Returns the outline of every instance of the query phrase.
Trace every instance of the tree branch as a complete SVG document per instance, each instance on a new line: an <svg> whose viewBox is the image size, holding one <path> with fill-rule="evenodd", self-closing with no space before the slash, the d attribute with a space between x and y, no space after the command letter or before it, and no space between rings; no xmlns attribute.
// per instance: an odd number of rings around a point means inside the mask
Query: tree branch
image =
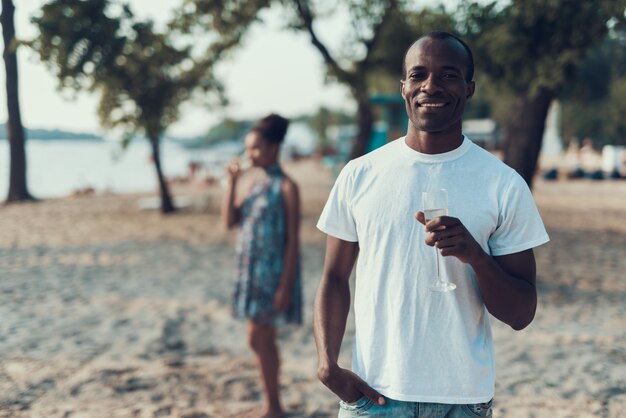
<svg viewBox="0 0 626 418"><path fill-rule="evenodd" d="M337 77L339 80L353 86L354 80L354 75L351 73L343 69L333 57L328 49L321 41L314 30L313 25L314 18L307 0L294 0L298 15L302 22L303 28L305 28L311 37L312 44L318 49L333 75Z"/></svg>
<svg viewBox="0 0 626 418"><path fill-rule="evenodd" d="M363 42L366 48L366 54L361 62L364 63L369 62L372 56L372 53L375 49L381 37L383 29L389 20L389 15L397 10L398 6L398 0L388 0L386 3L385 10L381 19L378 23L374 25L372 38L368 41L364 40Z"/></svg>

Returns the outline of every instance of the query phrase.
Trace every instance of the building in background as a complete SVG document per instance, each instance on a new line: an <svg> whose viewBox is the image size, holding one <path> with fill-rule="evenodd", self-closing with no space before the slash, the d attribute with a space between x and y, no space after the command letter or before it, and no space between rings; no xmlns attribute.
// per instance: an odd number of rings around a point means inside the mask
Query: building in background
<svg viewBox="0 0 626 418"><path fill-rule="evenodd" d="M490 151L499 150L501 147L501 138L499 126L495 120L488 118L483 119L468 119L463 121L463 126L462 130L465 135L478 145Z"/></svg>

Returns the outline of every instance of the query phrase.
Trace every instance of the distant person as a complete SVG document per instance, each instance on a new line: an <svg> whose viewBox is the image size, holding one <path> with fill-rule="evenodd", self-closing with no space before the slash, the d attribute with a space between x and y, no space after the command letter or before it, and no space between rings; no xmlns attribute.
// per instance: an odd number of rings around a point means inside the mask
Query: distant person
<svg viewBox="0 0 626 418"><path fill-rule="evenodd" d="M314 308L314 329L318 352L318 374L321 381L341 399L339 417L423 417L436 418L491 417L495 383L495 363L489 314L518 331L526 327L534 318L537 303L535 259L532 248L549 241L531 194L524 180L512 169L462 135L462 119L465 103L474 93L472 50L458 37L445 32L432 32L417 40L406 52L401 90L409 121L407 135L348 163L338 177L317 225L327 236L326 258ZM354 305L355 331L351 371L338 366L338 358L351 302L349 278L356 261ZM449 205L429 209L450 210L427 221L422 209L422 192L437 191L447 189ZM457 288L433 286L439 271Z"/></svg>
<svg viewBox="0 0 626 418"><path fill-rule="evenodd" d="M584 171L582 168L582 164L580 156L580 149L577 137L572 137L569 142L565 155L565 159L567 168L567 176L571 179L580 178L584 177Z"/></svg>
<svg viewBox="0 0 626 418"><path fill-rule="evenodd" d="M604 176L601 167L601 154L595 149L593 141L591 138L584 138L580 151L580 158L585 178L593 180L602 180Z"/></svg>
<svg viewBox="0 0 626 418"><path fill-rule="evenodd" d="M237 278L232 301L233 317L248 320L247 337L249 345L256 356L265 394L265 407L255 417L272 418L284 416L279 394L279 355L276 342L276 328L285 324L302 324L302 299L299 248L300 200L298 186L290 177L285 174L279 163L279 151L290 121L276 114L270 114L259 121L245 137L246 153L253 167L261 168L264 174L253 183L241 202L236 201L238 182L243 171L237 158L229 163L226 170L228 179L222 207L222 221L229 229L237 225L240 227L236 249L238 263L237 268Z"/></svg>

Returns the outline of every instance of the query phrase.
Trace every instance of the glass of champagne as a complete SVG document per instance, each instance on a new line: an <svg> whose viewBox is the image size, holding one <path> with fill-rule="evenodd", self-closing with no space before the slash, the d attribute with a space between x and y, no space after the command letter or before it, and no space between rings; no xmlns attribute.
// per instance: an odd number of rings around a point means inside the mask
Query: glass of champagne
<svg viewBox="0 0 626 418"><path fill-rule="evenodd" d="M220 179L220 184L223 189L225 189L228 182L229 175L226 172L228 166L233 162L231 161L236 161L239 168L239 175L240 177L246 174L252 167L252 162L247 153L245 152L231 160L226 163L226 167Z"/></svg>
<svg viewBox="0 0 626 418"><path fill-rule="evenodd" d="M422 192L422 198L423 210L426 222L440 216L446 216L448 212L448 199L447 192L444 188L430 192ZM456 289L456 285L447 281L441 272L439 251L435 246L434 248L436 256L437 276L437 280L430 287L430 291L445 292Z"/></svg>
<svg viewBox="0 0 626 418"><path fill-rule="evenodd" d="M240 155L239 159L239 163L240 169L243 173L251 169L252 167L252 162L249 156L245 151L244 153Z"/></svg>

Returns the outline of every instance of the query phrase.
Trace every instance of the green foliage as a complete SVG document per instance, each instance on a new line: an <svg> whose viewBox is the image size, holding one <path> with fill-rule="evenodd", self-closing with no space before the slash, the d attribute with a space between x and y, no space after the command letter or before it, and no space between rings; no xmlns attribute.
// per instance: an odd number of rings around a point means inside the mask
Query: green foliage
<svg viewBox="0 0 626 418"><path fill-rule="evenodd" d="M486 5L479 2L463 3L459 20L459 27L473 47L477 66L494 80L519 95L535 96L541 89L557 92L566 84L573 80L576 66L582 61L590 47L602 40L608 32L609 24L623 21L626 0L513 0L503 8L497 1Z"/></svg>
<svg viewBox="0 0 626 418"><path fill-rule="evenodd" d="M626 145L626 121L624 117L626 113L626 103L624 99L626 95L626 77L615 77L609 80L608 88L609 92L606 96L592 101L588 101L572 98L563 102L562 111L563 137L568 140L573 137L579 138L592 138L594 143L598 147L608 144L617 145Z"/></svg>
<svg viewBox="0 0 626 418"><path fill-rule="evenodd" d="M320 53L326 66L327 76L330 80L338 81L348 87L357 105L357 120L358 130L351 153L351 158L357 157L366 152L368 142L372 133L372 126L375 117L374 110L369 98L371 93L383 93L398 92L402 63L403 53L419 35L436 28L447 27L454 21L441 9L416 12L411 8L413 3L407 0L348 0L344 2L335 2L308 0L281 0L293 13L289 27L307 33L313 45ZM338 51L331 51L321 38L316 27L317 21L328 14L347 12L350 19L350 28L346 32L342 49Z"/></svg>
<svg viewBox="0 0 626 418"><path fill-rule="evenodd" d="M107 128L122 126L128 133L143 132L149 135L160 135L168 123L176 119L178 103L175 96L186 97L187 77L181 74L181 64L188 56L186 49L180 50L171 46L165 35L155 33L151 22L136 22L132 13L126 6L118 16L111 16L111 9L109 0L71 1L52 1L43 7L40 16L33 19L42 34L30 44L56 73L61 87L96 90L102 93L98 111L102 125ZM180 82L181 92L176 92L176 82Z"/></svg>
<svg viewBox="0 0 626 418"><path fill-rule="evenodd" d="M137 20L128 6L111 0L52 0L42 8L41 13L32 20L40 31L40 36L29 44L58 76L60 88L69 87L76 90L87 89L101 93L97 112L104 128L120 128L124 134L123 144L127 145L133 137L142 134L149 138L161 194L161 212L167 213L175 210L161 169L159 139L169 125L178 120L180 104L193 98L196 92L201 92L203 101L208 104L225 103L222 85L216 78L213 71L215 65L229 49L239 44L248 24L257 14L252 11L259 0L232 0L226 7L219 1L185 0L182 9L167 26L165 33L155 30L153 22ZM197 42L198 26L204 29L206 42ZM240 15L239 6L244 10Z"/></svg>
<svg viewBox="0 0 626 418"><path fill-rule="evenodd" d="M371 57L372 69L367 76L370 94L384 94L400 92L400 85L399 81L402 77L402 66L405 51L415 40L429 32L436 30L454 31L455 23L453 17L445 11L442 7L431 9L427 8L416 11L412 11L405 9L399 9L392 12L389 17L389 23L381 29L380 39L376 47L372 52Z"/></svg>
<svg viewBox="0 0 626 418"><path fill-rule="evenodd" d="M194 36L193 43L196 47L203 45L203 40L208 40L207 55L220 54L239 44L251 24L258 21L259 11L270 6L271 0L230 0L225 2L221 0L183 0L182 6L178 10L176 15L169 25L172 35L178 37L190 34Z"/></svg>
<svg viewBox="0 0 626 418"><path fill-rule="evenodd" d="M325 107L320 107L317 112L311 115L304 115L297 117L291 119L292 123L299 122L308 124L312 130L316 133L320 141L320 145L323 149L328 143L326 131L329 126L335 126L351 124L355 123L355 118L353 114L341 111L332 110ZM229 118L225 118L221 122L210 128L206 135L191 144L191 147L203 147L210 146L223 141L236 140L243 138L253 125L255 121L245 120L237 120Z"/></svg>
<svg viewBox="0 0 626 418"><path fill-rule="evenodd" d="M561 96L563 105L562 112L563 134L565 138L575 137L580 138L591 137L597 147L606 144L626 144L626 103L624 99L626 92L626 40L623 35L618 33L610 36L599 46L591 50L580 67L578 82L566 88Z"/></svg>
<svg viewBox="0 0 626 418"><path fill-rule="evenodd" d="M52 2L43 6L38 17L31 19L38 28L41 35L28 44L38 52L42 61L54 66L61 87L70 87L76 89L94 89L96 85L95 81L106 74L107 69L115 65L115 59L122 51L127 38L121 34L121 17L108 17L105 12L109 4L109 0L97 0L89 1L72 0ZM131 18L133 14L125 7L122 11L126 18Z"/></svg>
<svg viewBox="0 0 626 418"><path fill-rule="evenodd" d="M490 118L496 121L500 126L504 126L511 117L511 111L515 98L515 94L509 89L503 87L498 83L491 80L485 73L476 75L476 88L474 96L466 103L466 109L464 115L464 119L484 118Z"/></svg>
<svg viewBox="0 0 626 418"><path fill-rule="evenodd" d="M385 73L394 78L394 92L399 90L399 81L402 76L402 66L405 51L415 40L429 32L437 30L453 31L455 23L452 16L445 12L443 8L427 8L417 11L409 11L405 9L398 9L389 15L389 23L382 28L380 38L376 49L372 51L371 63L381 73Z"/></svg>
<svg viewBox="0 0 626 418"><path fill-rule="evenodd" d="M610 132L607 132L605 144L608 143L616 145L626 145L626 120L623 115L626 115L626 103L623 98L626 97L626 77L622 77L615 80L612 84L610 100L608 106L609 107L608 111L609 119L608 123L612 128Z"/></svg>
<svg viewBox="0 0 626 418"><path fill-rule="evenodd" d="M297 120L307 123L316 134L319 141L319 145L321 149L327 148L329 143L329 139L327 135L327 128L331 126L338 126L352 124L356 121L354 115L341 111L333 110L323 106L317 110L315 114L298 118Z"/></svg>
<svg viewBox="0 0 626 418"><path fill-rule="evenodd" d="M310 0L281 0L288 11L293 12L288 26L294 30L305 32L310 36L312 44L317 48L325 62L329 78L345 84L350 88L358 101L357 94L366 97L367 92L360 89L372 65L374 51L378 49L381 35L394 20L393 16L397 13L400 1L396 0L375 1L371 0L349 0L342 2L326 2ZM350 21L350 30L346 32L341 48L332 52L319 36L315 26L317 22L325 17L336 13L347 13Z"/></svg>
<svg viewBox="0 0 626 418"><path fill-rule="evenodd" d="M168 31L163 33L156 31L151 21L138 21L127 5L107 0L54 0L43 6L40 14L33 19L41 34L29 43L39 54L42 61L48 64L58 77L61 88L86 89L101 93L98 112L102 125L107 128L122 128L128 138L138 134L144 134L153 140L158 139L169 125L178 120L180 104L193 98L196 92L202 93L202 99L207 105L224 103L223 87L214 75L213 68L225 52L239 43L248 23L255 18L254 6L264 2L248 1L228 2L229 7L222 7L222 2L194 0L186 0L181 10L168 25ZM196 34L200 25L209 41L199 52ZM236 31L231 30L235 25L240 25Z"/></svg>
<svg viewBox="0 0 626 418"><path fill-rule="evenodd" d="M226 118L216 125L210 128L207 134L201 141L202 145L210 145L225 140L239 139L243 137L251 126L253 124L248 121L238 121L230 118Z"/></svg>
<svg viewBox="0 0 626 418"><path fill-rule="evenodd" d="M239 31L243 33L248 25L255 21L258 21L258 11L270 5L270 1L266 0L232 0L225 2L222 0L184 0L183 4L175 21L170 27L181 30L185 33L193 32L195 30L205 34L207 29L211 29L220 34L225 35L233 31Z"/></svg>
<svg viewBox="0 0 626 418"><path fill-rule="evenodd" d="M486 107L494 119L505 126L518 115L511 114L515 98L531 98L541 91L548 91L552 97L560 98L562 105L562 137L567 140L572 136L594 138L597 144L625 142L623 115L625 114L621 79L626 73L626 44L623 30L625 18L626 0L594 0L584 1L562 0L514 0L505 4L497 2L486 4L477 1L463 4L457 17L458 28L473 48L477 70L477 92L468 107L466 115L483 114Z"/></svg>
<svg viewBox="0 0 626 418"><path fill-rule="evenodd" d="M345 8L350 20L350 27L338 51L331 51L318 38L312 42L320 51L327 65L327 73L330 79L346 84L353 89L356 85L368 87L368 91L359 93L390 93L399 91L399 81L401 77L404 52L415 40L424 34L433 30L454 30L455 19L440 6L429 7L414 10L412 2L399 0L350 0L343 2L327 2L307 0L282 0L284 4L295 12L289 25L292 29L308 32L313 38L317 36L312 23L334 14Z"/></svg>

